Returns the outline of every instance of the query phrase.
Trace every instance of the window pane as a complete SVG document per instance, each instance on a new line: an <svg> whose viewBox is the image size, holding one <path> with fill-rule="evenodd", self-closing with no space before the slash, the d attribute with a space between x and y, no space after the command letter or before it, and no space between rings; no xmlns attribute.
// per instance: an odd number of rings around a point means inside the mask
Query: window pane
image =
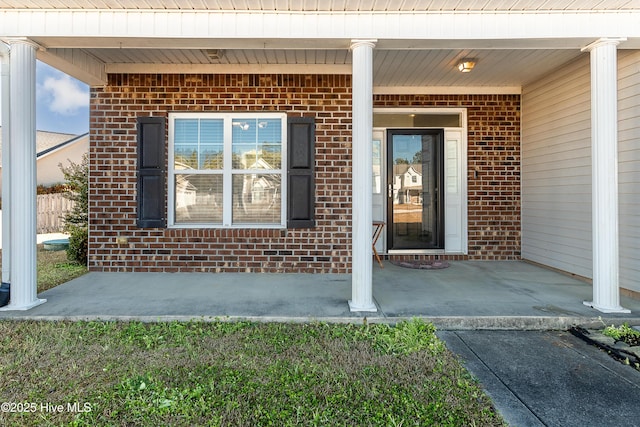
<svg viewBox="0 0 640 427"><path fill-rule="evenodd" d="M200 122L200 158L199 169L223 169L224 120L220 119L202 119Z"/></svg>
<svg viewBox="0 0 640 427"><path fill-rule="evenodd" d="M198 169L198 148L197 144L185 144L181 145L175 144L174 151L174 168L177 170L194 169Z"/></svg>
<svg viewBox="0 0 640 427"><path fill-rule="evenodd" d="M176 145L187 144L193 144L198 142L198 119L176 119L175 121L174 142Z"/></svg>
<svg viewBox="0 0 640 427"><path fill-rule="evenodd" d="M221 119L175 119L174 147L174 167L177 170L194 169L222 169L223 165L223 137L224 121Z"/></svg>
<svg viewBox="0 0 640 427"><path fill-rule="evenodd" d="M198 169L198 119L179 119L175 120L174 143L174 166L176 170L193 169Z"/></svg>
<svg viewBox="0 0 640 427"><path fill-rule="evenodd" d="M223 169L223 145L201 145L200 150L200 169L215 169L219 170Z"/></svg>
<svg viewBox="0 0 640 427"><path fill-rule="evenodd" d="M234 224L243 223L266 223L279 224L281 221L281 176L274 174L233 174L233 220Z"/></svg>
<svg viewBox="0 0 640 427"><path fill-rule="evenodd" d="M233 127L232 139L233 155L233 169L253 169L276 170L281 169L282 136L281 119L241 119L237 118L232 121Z"/></svg>
<svg viewBox="0 0 640 427"><path fill-rule="evenodd" d="M177 174L175 177L175 223L200 223L204 222L213 223L222 223L222 202L223 180L222 175L199 175Z"/></svg>

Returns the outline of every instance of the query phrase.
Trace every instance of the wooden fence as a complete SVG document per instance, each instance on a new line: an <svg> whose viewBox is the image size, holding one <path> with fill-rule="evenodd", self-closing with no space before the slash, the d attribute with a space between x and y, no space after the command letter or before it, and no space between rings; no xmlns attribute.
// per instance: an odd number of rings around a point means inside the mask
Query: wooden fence
<svg viewBox="0 0 640 427"><path fill-rule="evenodd" d="M62 232L64 224L63 217L73 208L73 202L65 197L62 193L58 193L54 194L37 195L37 233L55 233Z"/></svg>

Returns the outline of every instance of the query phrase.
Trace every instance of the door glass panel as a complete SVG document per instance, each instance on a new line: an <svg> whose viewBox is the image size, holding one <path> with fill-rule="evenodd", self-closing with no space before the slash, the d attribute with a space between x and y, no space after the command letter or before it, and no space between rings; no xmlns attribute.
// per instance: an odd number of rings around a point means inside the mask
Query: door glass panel
<svg viewBox="0 0 640 427"><path fill-rule="evenodd" d="M440 184L442 180L442 132L438 130L390 130L389 159L390 169L388 174L392 191L389 192L389 215L391 225L388 230L391 249L425 249L442 248L443 241L442 232L442 206L440 192Z"/></svg>

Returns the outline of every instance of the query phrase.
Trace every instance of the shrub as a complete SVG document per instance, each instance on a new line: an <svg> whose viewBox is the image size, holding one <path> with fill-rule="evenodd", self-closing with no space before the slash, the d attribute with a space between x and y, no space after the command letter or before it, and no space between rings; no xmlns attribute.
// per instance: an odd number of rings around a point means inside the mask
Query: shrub
<svg viewBox="0 0 640 427"><path fill-rule="evenodd" d="M69 246L67 250L67 258L71 261L75 261L83 265L87 264L88 231L86 227L79 227L75 226L68 229L69 233Z"/></svg>
<svg viewBox="0 0 640 427"><path fill-rule="evenodd" d="M64 230L70 235L67 253L68 259L86 265L87 261L88 229L88 156L84 154L80 163L77 164L70 161L70 166L64 167L61 163L59 166L63 173L66 181L66 186L68 190L65 194L66 197L74 202L73 209L64 216Z"/></svg>

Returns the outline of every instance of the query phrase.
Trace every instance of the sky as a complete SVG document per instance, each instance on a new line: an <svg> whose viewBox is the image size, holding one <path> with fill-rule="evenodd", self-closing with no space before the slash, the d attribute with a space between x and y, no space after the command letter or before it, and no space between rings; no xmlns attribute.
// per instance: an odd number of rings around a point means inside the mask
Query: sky
<svg viewBox="0 0 640 427"><path fill-rule="evenodd" d="M89 131L89 86L37 60L36 75L36 130L74 134L79 135Z"/></svg>

